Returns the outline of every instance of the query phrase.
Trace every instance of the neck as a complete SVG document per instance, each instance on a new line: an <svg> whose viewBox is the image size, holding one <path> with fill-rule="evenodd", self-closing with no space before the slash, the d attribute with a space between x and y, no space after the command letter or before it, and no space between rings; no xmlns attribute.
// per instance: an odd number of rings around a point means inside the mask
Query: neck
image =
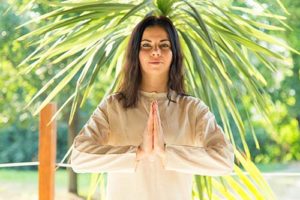
<svg viewBox="0 0 300 200"><path fill-rule="evenodd" d="M168 88L167 87L167 79L164 79L156 77L143 77L142 80L140 87L140 90L147 92L167 92Z"/></svg>

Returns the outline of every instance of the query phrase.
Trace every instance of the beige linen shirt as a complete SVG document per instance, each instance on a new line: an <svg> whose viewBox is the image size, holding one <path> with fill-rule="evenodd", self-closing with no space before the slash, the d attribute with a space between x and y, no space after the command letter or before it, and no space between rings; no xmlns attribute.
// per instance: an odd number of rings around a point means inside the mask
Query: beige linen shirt
<svg viewBox="0 0 300 200"><path fill-rule="evenodd" d="M125 110L117 100L115 94L111 94L100 103L74 141L71 157L71 166L76 173L98 173L107 172L107 200L191 200L193 176L194 174L201 175L216 176L228 174L232 171L234 160L232 144L226 138L221 128L216 122L215 117L203 101L195 97L178 95L175 91L171 89L171 97L177 103L169 102L166 93L145 92L139 90L139 100L136 108L132 108ZM166 145L165 150L166 156L164 162L157 155L154 160L143 159L137 162L136 157L137 147L141 144L144 131L146 127L152 100L157 100Z"/></svg>

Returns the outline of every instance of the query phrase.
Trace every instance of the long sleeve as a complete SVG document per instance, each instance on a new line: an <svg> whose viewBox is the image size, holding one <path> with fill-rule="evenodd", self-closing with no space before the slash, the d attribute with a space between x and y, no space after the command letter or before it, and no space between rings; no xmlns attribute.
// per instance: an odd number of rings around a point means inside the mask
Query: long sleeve
<svg viewBox="0 0 300 200"><path fill-rule="evenodd" d="M84 126L79 133L75 138L73 143L73 147L71 155L71 165L74 171L78 173L89 173L112 172L135 172L136 164L137 164L136 157L136 153L137 147L129 145L125 146L113 146L106 144L108 143L110 131L108 118L107 113L107 104L105 99L97 107L88 121Z"/></svg>
<svg viewBox="0 0 300 200"><path fill-rule="evenodd" d="M216 176L228 174L232 171L234 162L234 157L232 144L226 138L220 126L216 122L215 117L210 111L208 107L202 101L197 104L196 109L196 113L195 138L199 145L191 146L178 145L170 144L166 144L165 149L165 156L164 165L166 170L172 170L179 171L185 173L190 173L200 175Z"/></svg>

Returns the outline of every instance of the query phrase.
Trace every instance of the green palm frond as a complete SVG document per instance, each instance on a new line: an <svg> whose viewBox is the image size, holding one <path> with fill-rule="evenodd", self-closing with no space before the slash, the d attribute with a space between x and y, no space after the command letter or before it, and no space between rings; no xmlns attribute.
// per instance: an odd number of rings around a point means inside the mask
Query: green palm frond
<svg viewBox="0 0 300 200"><path fill-rule="evenodd" d="M118 77L123 59L125 48L130 34L134 26L146 15L165 15L171 18L179 32L180 40L185 55L184 64L186 68L186 79L189 92L202 99L215 112L219 114L225 131L235 146L233 135L239 134L243 145L242 149L235 148L235 153L237 160L248 173L249 177L243 174L241 169L236 165L235 170L237 177L210 178L197 176L196 181L197 189L193 192L203 199L217 199L221 196L231 199L254 199L248 196L258 199L274 198L273 193L259 171L251 161L250 154L245 137L245 129L244 122L250 118L243 118L237 107L237 102L245 106L243 96L248 95L256 108L268 120L268 112L267 108L268 96L263 88L267 83L263 75L249 58L254 58L262 64L266 70L273 71L277 70L269 59L285 60L283 56L270 50L264 43L280 46L298 54L298 52L264 31L283 31L288 27L284 22L286 17L272 13L267 10L259 13L250 8L234 6L229 3L218 4L211 0L198 1L194 0L183 0L129 1L122 3L115 1L70 0L59 3L48 2L55 10L42 16L34 21L49 21L48 25L39 28L23 36L18 40L27 40L29 44L35 46L36 50L23 61L18 67L29 65L22 68L22 73L26 74L46 64L61 71L39 90L27 106L29 106L43 94L47 93L48 95L34 112L36 114L49 102L55 98L70 81L75 79L77 83L74 94L69 98L63 106L72 101L70 120L71 121L78 105L83 106L101 69L106 71L106 76L113 78L112 86L108 92L114 90ZM283 27L269 24L251 19L251 15L277 20ZM231 117L237 127L238 133L233 133L229 121ZM59 82L51 92L47 90L59 80ZM277 0L279 6L287 13L281 2ZM257 145L259 147L255 134L252 129L252 134ZM217 190L217 195L211 188L212 183ZM249 17L244 17L238 13L242 13ZM80 93L84 98L79 98ZM59 63L65 63L62 67Z"/></svg>

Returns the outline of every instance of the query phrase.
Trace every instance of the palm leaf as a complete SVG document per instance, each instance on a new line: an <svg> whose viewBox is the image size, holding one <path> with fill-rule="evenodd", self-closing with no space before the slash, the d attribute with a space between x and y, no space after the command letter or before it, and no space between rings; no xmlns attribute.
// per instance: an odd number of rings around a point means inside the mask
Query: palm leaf
<svg viewBox="0 0 300 200"><path fill-rule="evenodd" d="M266 92L263 87L267 85L267 81L251 60L253 58L257 59L265 69L271 72L277 70L269 59L285 60L283 56L262 45L262 42L279 46L298 54L300 53L263 30L282 31L289 27L284 21L287 17L273 13L266 9L259 13L249 8L217 3L211 0L200 1L192 0L154 0L136 1L130 0L125 3L114 1L81 0L73 1L69 0L62 2L48 2L54 10L39 17L37 21L49 20L49 23L19 38L19 40L28 40L28 45L36 46L36 50L19 64L23 75L46 65L58 71L36 94L31 100L27 106L31 105L41 97L59 80L54 88L41 103L33 114L36 114L48 103L61 93L65 86L73 80L77 81L75 91L65 102L57 112L52 120L72 101L72 106L69 121L71 122L76 110L85 103L101 70L100 81L112 77L111 86L107 90L105 95L114 91L119 80L119 73L124 58L124 51L131 32L136 23L148 14L165 15L171 18L179 33L180 40L185 57L184 62L186 69L186 81L189 92L202 99L219 116L224 128L225 133L235 146L235 155L241 166L235 166L236 179L228 176L220 179L197 176L195 180L197 189L192 192L201 199L219 199L223 197L230 199L249 199L248 194L257 199L270 198L274 197L273 193L259 171L252 162L250 153L245 136L245 131L244 121L249 121L248 111L244 117L237 106L238 102L242 105L249 104L242 97L247 96L254 107L268 120L268 112L266 104L269 100ZM284 27L267 24L262 20L253 20L252 18L260 19L271 18ZM243 145L243 150L236 146L233 136L239 134ZM251 133L259 149L259 145L252 127ZM230 118L239 132L233 132ZM288 14L281 2L277 0L277 4ZM243 174L242 167L249 173L249 177ZM25 26L36 21L32 20L19 27ZM92 185L96 185L100 182L96 178ZM245 19L241 14L249 16ZM94 187L89 191L93 193Z"/></svg>

